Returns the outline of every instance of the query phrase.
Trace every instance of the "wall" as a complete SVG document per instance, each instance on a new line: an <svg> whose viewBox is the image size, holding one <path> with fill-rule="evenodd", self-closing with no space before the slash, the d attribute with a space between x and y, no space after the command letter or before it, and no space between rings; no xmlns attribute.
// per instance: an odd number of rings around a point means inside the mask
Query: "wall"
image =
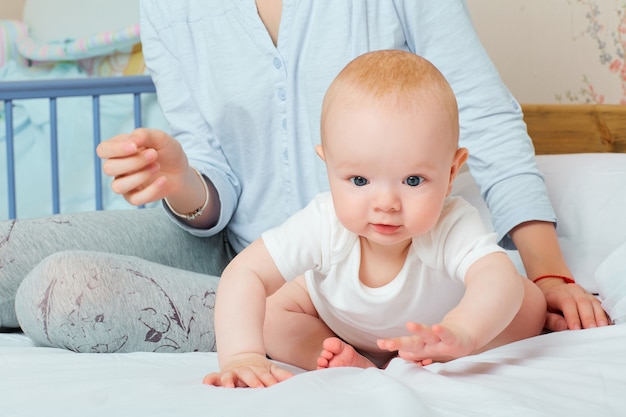
<svg viewBox="0 0 626 417"><path fill-rule="evenodd" d="M0 19L6 19L21 20L23 7L24 5L24 0L0 0Z"/></svg>
<svg viewBox="0 0 626 417"><path fill-rule="evenodd" d="M139 19L139 0L27 0L24 10L24 22L29 25L31 38L46 42L67 39L78 39L95 35L102 32L120 30L137 23Z"/></svg>
<svg viewBox="0 0 626 417"><path fill-rule="evenodd" d="M507 85L521 103L585 103L626 104L626 61L623 54L626 49L626 0L467 0L478 33ZM0 0L0 18L20 19L24 0ZM125 14L124 19L135 19L134 13ZM99 3L110 5L110 1L98 0ZM54 0L45 0L43 4L50 2Z"/></svg>
<svg viewBox="0 0 626 417"><path fill-rule="evenodd" d="M477 30L482 41L506 83L521 103L589 103L626 104L626 63L624 56L626 45L626 0L467 0Z"/></svg>

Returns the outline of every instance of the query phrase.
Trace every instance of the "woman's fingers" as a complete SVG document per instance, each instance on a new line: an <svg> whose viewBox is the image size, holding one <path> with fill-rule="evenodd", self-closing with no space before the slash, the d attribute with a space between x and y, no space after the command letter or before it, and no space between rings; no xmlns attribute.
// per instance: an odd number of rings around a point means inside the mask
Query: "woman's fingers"
<svg viewBox="0 0 626 417"><path fill-rule="evenodd" d="M129 156L137 152L138 147L135 142L131 140L131 135L125 134L121 134L113 137L107 140L102 142L97 146L96 151L97 155L102 159L107 159L112 158Z"/></svg>
<svg viewBox="0 0 626 417"><path fill-rule="evenodd" d="M131 204L137 206L146 204L163 199L165 196L164 190L168 180L165 176L159 176L153 181L145 186L140 186L128 192L123 194L124 198Z"/></svg>
<svg viewBox="0 0 626 417"><path fill-rule="evenodd" d="M157 152L153 149L149 148L147 149L141 149L133 154L122 157L109 158L103 163L102 167L105 174L114 177L126 175L148 168L157 160L158 156Z"/></svg>

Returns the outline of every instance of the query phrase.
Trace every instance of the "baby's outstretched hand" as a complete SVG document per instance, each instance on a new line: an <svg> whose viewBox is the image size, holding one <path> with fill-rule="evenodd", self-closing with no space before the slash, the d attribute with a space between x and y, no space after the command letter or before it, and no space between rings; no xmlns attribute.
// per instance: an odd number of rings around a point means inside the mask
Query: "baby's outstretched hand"
<svg viewBox="0 0 626 417"><path fill-rule="evenodd" d="M258 388L267 387L283 381L294 375L290 372L281 368L262 355L254 353L248 354L241 354L234 357L218 372L208 374L204 377L203 382L205 384L229 388L242 387Z"/></svg>
<svg viewBox="0 0 626 417"><path fill-rule="evenodd" d="M378 341L378 347L385 350L394 351L398 351L398 355L402 358L409 361L415 362L421 365L428 365L436 361L441 362L468 355L475 349L475 344L472 338L463 328L446 324L440 324L429 326L412 322L408 322L407 329L413 334L396 338L382 339Z"/></svg>

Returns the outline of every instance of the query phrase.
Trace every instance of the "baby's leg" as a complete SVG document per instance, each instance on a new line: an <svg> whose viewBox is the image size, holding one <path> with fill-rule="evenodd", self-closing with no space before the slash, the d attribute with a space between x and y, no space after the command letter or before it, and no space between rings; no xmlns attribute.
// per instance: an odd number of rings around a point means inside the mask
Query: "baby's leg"
<svg viewBox="0 0 626 417"><path fill-rule="evenodd" d="M352 346L338 338L319 317L308 293L303 276L285 284L274 294L267 299L267 303L264 330L264 336L266 351L272 359L294 365L307 370L344 366L363 367L376 367L373 363L357 352Z"/></svg>
<svg viewBox="0 0 626 417"><path fill-rule="evenodd" d="M528 279L522 276L525 292L522 304L517 314L509 325L504 331L485 346L479 350L479 352L488 350L499 346L535 336L540 334L544 327L547 309L545 297L539 288Z"/></svg>
<svg viewBox="0 0 626 417"><path fill-rule="evenodd" d="M264 336L266 351L272 359L294 365L307 370L313 370L317 368L317 359L323 347L324 340L335 335L319 317L307 291L304 277L300 276L293 281L285 284L274 294L268 297L264 329Z"/></svg>
<svg viewBox="0 0 626 417"><path fill-rule="evenodd" d="M16 295L16 312L23 331L40 345L64 348L79 352L91 352L96 353L145 351L160 352L215 351L213 324L214 301L218 278L173 268L131 257L97 252L65 251L50 256L38 264L24 280Z"/></svg>

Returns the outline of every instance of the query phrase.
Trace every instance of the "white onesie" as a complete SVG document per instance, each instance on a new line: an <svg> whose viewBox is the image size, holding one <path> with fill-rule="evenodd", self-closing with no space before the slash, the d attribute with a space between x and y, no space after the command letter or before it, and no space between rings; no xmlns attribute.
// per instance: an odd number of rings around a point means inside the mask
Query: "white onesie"
<svg viewBox="0 0 626 417"><path fill-rule="evenodd" d="M359 281L360 243L357 235L347 230L339 221L335 213L330 193L320 193L309 205L291 217L282 225L263 233L262 238L282 275L288 281L304 274L311 299L321 319L341 338L359 350L372 353L380 351L376 345L376 339L407 335L406 322L412 321L431 325L440 322L447 312L457 305L464 293L464 276L472 263L487 254L504 251L496 244L496 235L488 231L475 208L460 197L450 197L445 201L440 219L429 233L414 238L403 268L391 282L379 288L366 287Z"/></svg>

